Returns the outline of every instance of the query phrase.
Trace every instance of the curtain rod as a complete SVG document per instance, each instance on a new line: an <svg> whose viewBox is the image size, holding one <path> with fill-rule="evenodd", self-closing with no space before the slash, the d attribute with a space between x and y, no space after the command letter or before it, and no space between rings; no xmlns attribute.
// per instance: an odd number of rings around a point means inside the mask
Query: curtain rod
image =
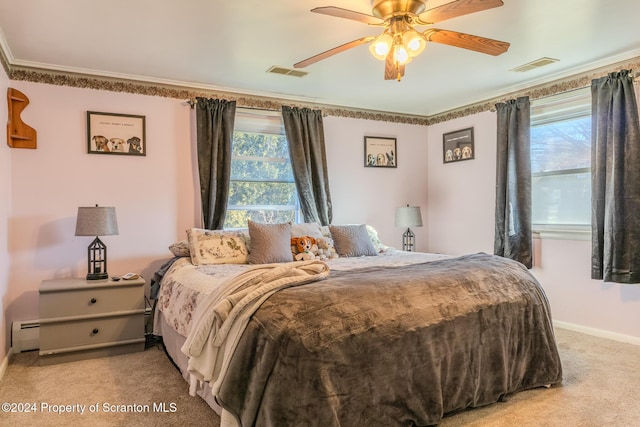
<svg viewBox="0 0 640 427"><path fill-rule="evenodd" d="M282 102L277 102L279 108L273 108L255 107L247 105L241 104L236 107L241 109L261 111L274 112L282 112L281 106L290 106L295 107L295 104L289 104ZM304 106L304 105L299 108L307 108L320 111L323 117L328 117L329 115L324 108L319 107L315 106ZM191 109L194 109L197 103L197 99L191 98L184 101L189 105Z"/></svg>
<svg viewBox="0 0 640 427"><path fill-rule="evenodd" d="M253 107L249 106L239 105L238 108L248 109L262 111L280 111L279 109L275 109L263 108ZM191 107L189 108L194 109L196 104L197 104L197 99L195 98L190 98L186 100L186 103Z"/></svg>

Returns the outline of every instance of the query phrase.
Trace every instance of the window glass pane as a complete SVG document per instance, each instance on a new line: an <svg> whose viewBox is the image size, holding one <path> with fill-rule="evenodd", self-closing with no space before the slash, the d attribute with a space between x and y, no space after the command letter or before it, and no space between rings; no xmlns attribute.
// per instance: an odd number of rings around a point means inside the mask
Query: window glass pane
<svg viewBox="0 0 640 427"><path fill-rule="evenodd" d="M590 167L591 155L591 116L561 121L531 127L531 153L532 173L547 171L554 171Z"/></svg>
<svg viewBox="0 0 640 427"><path fill-rule="evenodd" d="M559 112L560 120L551 121L552 113L547 111L547 119L542 123L531 127L532 204L532 223L538 225L589 225L591 221L591 176L590 172L591 154L591 117L587 115L569 118Z"/></svg>
<svg viewBox="0 0 640 427"><path fill-rule="evenodd" d="M294 183L263 182L261 181L252 182L242 181L231 181L229 189L228 208L233 208L237 206L276 205L287 205L293 208L296 206L297 195Z"/></svg>
<svg viewBox="0 0 640 427"><path fill-rule="evenodd" d="M249 219L256 222L269 223L274 223L297 222L297 210L291 210L259 209L240 209L238 210L228 210L225 220L224 227L225 229L238 228L246 228Z"/></svg>
<svg viewBox="0 0 640 427"><path fill-rule="evenodd" d="M294 182L289 156L287 141L284 135L262 134L236 131L232 145L231 180L266 180Z"/></svg>
<svg viewBox="0 0 640 427"><path fill-rule="evenodd" d="M564 224L587 225L591 224L591 175L589 171L581 173L555 174L539 176L533 176L532 183L532 223L537 224Z"/></svg>
<svg viewBox="0 0 640 427"><path fill-rule="evenodd" d="M232 157L231 168L231 180L263 180L289 182L294 182L292 169L288 158L272 159L256 158Z"/></svg>
<svg viewBox="0 0 640 427"><path fill-rule="evenodd" d="M271 223L288 222L299 222L299 204L289 156L288 143L280 125L275 127L274 123L281 124L281 117L274 118L270 115L246 113L237 117L236 129L232 143L231 178L224 228L245 228L249 219L259 222ZM248 129L243 131L238 129Z"/></svg>
<svg viewBox="0 0 640 427"><path fill-rule="evenodd" d="M242 156L252 156L278 158L289 158L288 145L284 135L276 134L269 134L234 131L232 151L233 155Z"/></svg>

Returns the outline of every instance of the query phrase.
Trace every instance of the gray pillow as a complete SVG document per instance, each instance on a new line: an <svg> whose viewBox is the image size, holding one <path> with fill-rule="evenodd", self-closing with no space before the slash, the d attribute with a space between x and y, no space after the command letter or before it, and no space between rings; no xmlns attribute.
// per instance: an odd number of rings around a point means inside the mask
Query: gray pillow
<svg viewBox="0 0 640 427"><path fill-rule="evenodd" d="M248 224L249 235L251 242L251 248L248 260L249 264L263 264L285 262L293 262L293 256L291 250L291 223L270 224L254 222L249 219Z"/></svg>
<svg viewBox="0 0 640 427"><path fill-rule="evenodd" d="M336 251L340 256L347 257L370 256L376 256L377 252L371 241L365 224L361 225L347 225L341 226L329 225L329 229L333 238Z"/></svg>

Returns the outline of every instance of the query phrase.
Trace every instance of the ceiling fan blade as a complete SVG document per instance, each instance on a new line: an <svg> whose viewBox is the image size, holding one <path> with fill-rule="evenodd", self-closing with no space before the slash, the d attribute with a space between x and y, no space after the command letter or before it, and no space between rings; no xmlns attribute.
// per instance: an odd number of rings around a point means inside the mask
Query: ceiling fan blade
<svg viewBox="0 0 640 427"><path fill-rule="evenodd" d="M311 12L319 13L332 16L337 17L354 20L365 23L371 25L382 25L384 22L384 20L374 16L350 10L332 6L325 7L318 7L311 10Z"/></svg>
<svg viewBox="0 0 640 427"><path fill-rule="evenodd" d="M499 55L507 51L510 45L509 43L454 31L435 29L428 29L422 33L428 41L444 44L471 50L495 56Z"/></svg>
<svg viewBox="0 0 640 427"><path fill-rule="evenodd" d="M349 42L313 56L304 60L294 64L294 68L303 68L319 61L357 46L368 43L377 38L374 36L368 36Z"/></svg>
<svg viewBox="0 0 640 427"><path fill-rule="evenodd" d="M400 80L404 75L405 69L405 65L398 65L397 68L393 56L393 49L386 55L385 66L385 72L384 76L385 80L396 80L400 81Z"/></svg>
<svg viewBox="0 0 640 427"><path fill-rule="evenodd" d="M503 0L457 0L426 11L419 15L417 19L417 24L422 25L426 25L435 23L461 16L493 8L503 6Z"/></svg>

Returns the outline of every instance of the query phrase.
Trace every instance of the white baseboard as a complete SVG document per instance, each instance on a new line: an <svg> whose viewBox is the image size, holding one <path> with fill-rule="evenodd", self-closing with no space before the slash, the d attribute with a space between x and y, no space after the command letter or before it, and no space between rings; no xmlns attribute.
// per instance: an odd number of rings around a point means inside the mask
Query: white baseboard
<svg viewBox="0 0 640 427"><path fill-rule="evenodd" d="M12 348L9 348L9 350L7 354L0 365L0 381L2 381L2 379L6 371L12 355L13 353Z"/></svg>
<svg viewBox="0 0 640 427"><path fill-rule="evenodd" d="M594 336L613 340L626 343L640 346L640 338L628 335L608 331L584 326L579 325L572 323L554 320L553 323L555 327L574 331Z"/></svg>

